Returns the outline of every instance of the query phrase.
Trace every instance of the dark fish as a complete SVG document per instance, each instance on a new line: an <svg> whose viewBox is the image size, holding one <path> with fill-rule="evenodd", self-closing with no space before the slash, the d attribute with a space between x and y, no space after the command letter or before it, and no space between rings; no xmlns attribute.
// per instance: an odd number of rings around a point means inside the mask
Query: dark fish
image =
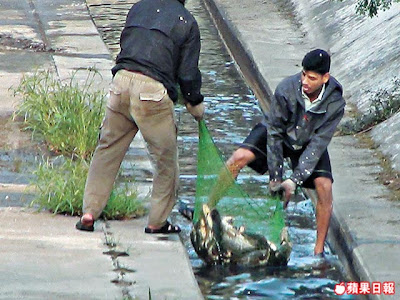
<svg viewBox="0 0 400 300"><path fill-rule="evenodd" d="M286 226L281 233L281 243L278 247L263 236L256 234L247 233L244 227L236 228L233 224L233 217L227 216L222 217L215 208L211 210L207 204L203 204L200 216L199 221L194 224L191 234L191 240L194 248L199 257L209 264L215 264L232 263L251 266L261 266L265 265L278 266L287 265L291 252L292 246L289 240L288 232Z"/></svg>

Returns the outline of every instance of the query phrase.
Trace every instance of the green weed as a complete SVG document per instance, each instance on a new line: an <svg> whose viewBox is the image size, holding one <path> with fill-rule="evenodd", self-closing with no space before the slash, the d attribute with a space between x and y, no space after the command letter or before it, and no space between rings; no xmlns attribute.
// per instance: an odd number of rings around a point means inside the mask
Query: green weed
<svg viewBox="0 0 400 300"><path fill-rule="evenodd" d="M83 84L78 84L75 79L76 71L68 82L61 82L48 71L40 71L31 76L25 76L18 87L14 92L22 95L23 101L19 106L16 115L24 117L25 129L32 130L33 136L43 138L51 151L56 154L62 154L55 158L42 161L35 172L35 181L31 183L37 187L38 192L31 205L60 214L80 215L82 211L82 200L91 157L97 145L99 130L104 114L103 104L105 95L103 91L93 91L92 85L98 73L94 70L89 70L86 80ZM104 218L111 219L120 219L145 215L145 210L142 202L138 200L133 183L129 182L119 187L115 185L108 203L103 213Z"/></svg>
<svg viewBox="0 0 400 300"><path fill-rule="evenodd" d="M96 78L97 72L93 70L88 73L86 80L81 86L73 80L76 74L75 72L67 82L61 82L48 71L39 71L30 76L24 76L19 86L14 91L15 94L20 94L23 99L22 103L17 108L16 115L23 116L25 121L25 128L42 137L51 151L72 157L78 157L89 160L96 146L100 126L104 115L103 103L105 95L103 91L93 91L91 88Z"/></svg>
<svg viewBox="0 0 400 300"><path fill-rule="evenodd" d="M35 172L36 178L34 184L37 188L38 192L36 198L32 201L31 205L36 206L40 209L46 209L54 213L76 215L81 215L82 211L82 202L89 165L85 160L81 159L72 160L64 158L60 156L53 162L45 161L41 163ZM144 215L146 211L141 200L137 200L137 195L133 183L124 183L122 188L114 187L109 200L102 214L105 219L120 219L136 217Z"/></svg>
<svg viewBox="0 0 400 300"><path fill-rule="evenodd" d="M384 89L382 88L376 91L366 91L372 94L371 99L371 105L369 110L367 114L362 114L358 113L350 120L340 125L339 130L340 133L345 135L348 134L354 134L360 132L366 131L370 129L374 126L388 119L395 114L400 111L400 78L393 78L393 87L389 89Z"/></svg>
<svg viewBox="0 0 400 300"><path fill-rule="evenodd" d="M32 184L35 185L38 191L35 198L30 205L38 205L40 209L46 209L55 213L75 215L80 215L82 211L82 203L83 195L87 172L89 167L86 161L81 159L76 161L59 157L57 162L44 161L38 165L38 169L34 172L35 178Z"/></svg>
<svg viewBox="0 0 400 300"><path fill-rule="evenodd" d="M137 193L132 183L125 182L119 188L115 188L112 192L105 208L103 211L102 216L107 219L121 219L139 217L145 215L146 210L142 202L137 200Z"/></svg>

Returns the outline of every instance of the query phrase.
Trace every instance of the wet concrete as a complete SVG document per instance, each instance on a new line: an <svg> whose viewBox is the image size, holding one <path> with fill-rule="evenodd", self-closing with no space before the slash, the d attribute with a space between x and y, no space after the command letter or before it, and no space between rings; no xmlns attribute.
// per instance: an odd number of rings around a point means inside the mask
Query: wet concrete
<svg viewBox="0 0 400 300"><path fill-rule="evenodd" d="M342 251L344 261L354 273L356 280L384 282L388 281L395 282L397 291L400 285L399 279L400 259L395 253L400 240L400 227L393 225L399 221L400 211L399 204L389 201L390 191L376 180L377 174L381 169L373 151L361 147L356 138L349 136L334 138L329 148L331 156L335 181L334 188L334 214L330 231L329 242L337 252ZM284 5L287 1L278 1L270 2L255 0L247 1L244 6L237 1L205 0L216 21L223 29L224 25L230 33L237 38L238 43L229 43L229 37L226 41L233 55L247 55L249 64L239 65L240 69L248 69L260 74L265 82L272 91L283 77L298 72L301 60L305 53L321 44L314 41L325 41L326 36L322 34L309 37L296 19L291 17ZM343 60L336 61L337 54L332 57L332 75L336 75L337 67ZM370 295L371 298L394 298L396 296ZM350 71L344 64L341 69L342 74ZM368 49L375 52L374 43L370 43ZM259 100L267 100L259 93ZM359 17L352 15L355 23ZM383 45L379 43L375 46L379 49ZM257 10L252 10L248 7L257 7ZM309 21L315 16L309 16Z"/></svg>
<svg viewBox="0 0 400 300"><path fill-rule="evenodd" d="M14 97L10 87L17 87L23 74L32 74L37 70L51 70L62 80L70 78L73 71L95 67L103 77L96 80L96 88L107 90L111 77L112 58L91 19L85 1L53 0L9 0L0 2L0 79L2 83L0 90L0 123L2 127L0 135L0 235L1 244L0 251L0 299L149 299L150 294L155 299L203 299L189 264L185 248L176 235L159 241L159 235L144 235L145 218L124 222L97 222L93 234L75 230L76 217L54 215L22 207L31 201L34 191L29 185L36 160L46 153L31 138L31 133L20 131L19 123L11 119L20 99ZM137 174L139 194L143 197L149 194L151 183L151 165L142 139L139 135L132 144L133 152L142 158L136 162L141 168L148 171L144 174ZM78 83L86 78L86 72L80 72L76 79Z"/></svg>
<svg viewBox="0 0 400 300"><path fill-rule="evenodd" d="M137 272L130 272L124 287L112 283L118 275L110 258L102 253L109 251L109 230L99 222L94 233L80 233L73 228L77 218L54 216L44 213L37 214L17 208L1 208L0 213L1 258L0 276L2 280L1 299L20 299L58 297L65 299L115 299L130 291L140 299L148 294L148 287L160 296L166 293L172 299L196 299L201 297L187 265L187 257L183 256L180 242L172 238L161 245L156 237L143 235L143 219L130 223L112 222L110 229L115 241L119 241L123 251L127 248L138 249L130 256L117 258L127 262L127 269L137 269ZM386 196L389 191L374 180L378 166L370 150L362 149L351 137L335 138L331 146L332 160L336 182L334 188L335 214L332 226L330 243L337 243L361 281L396 281L397 291L400 266L397 251L400 237L398 221L400 210L396 203L387 202ZM0 48L0 55L8 59L14 58L12 68L4 59L0 69L0 80L5 83L0 89L1 100L0 111L9 113L15 109L13 97L7 88L18 83L23 72L33 72L33 66L56 71L60 78L66 78L72 70L97 65L104 74L104 83L98 83L106 88L111 75L108 71L112 65L108 50L99 38L87 13L84 1L34 1L8 0L0 4L0 32L20 34L42 42L54 49L63 49L64 53L37 52L26 49ZM300 61L305 52L315 46L309 39L302 39L303 33L296 22L274 2L229 0L231 1L210 0L222 17L219 22L225 23L239 42L237 48L248 57L249 69L258 73L264 81L258 84L271 92L282 77L298 71ZM168 257L157 264L152 252L167 252L157 257ZM158 277L171 279L167 290ZM170 276L175 269L183 271ZM86 282L90 282L90 291ZM137 281L138 285L130 284Z"/></svg>
<svg viewBox="0 0 400 300"><path fill-rule="evenodd" d="M391 8L385 11L380 11L377 17L371 18L355 15L355 3L351 1L335 1L331 2L319 1L293 0L295 10L295 14L301 25L300 30L304 32L314 45L319 45L329 49L332 53L335 61L333 71L340 79L345 88L346 99L352 103L361 111L368 114L372 103L372 95L380 89L390 90L394 84L393 79L399 77L400 57L398 38L400 34L400 3L393 3ZM400 114L398 110L391 118L372 129L371 136L385 155L391 159L391 166L400 172Z"/></svg>
<svg viewBox="0 0 400 300"><path fill-rule="evenodd" d="M42 213L36 213L30 210L18 208L0 208L0 236L1 240L0 261L0 279L2 283L0 290L0 299L122 299L120 289L110 281L116 278L109 257L102 254L107 249L103 243L104 235L102 231L97 231L92 234L83 234L74 229L76 218L67 217Z"/></svg>

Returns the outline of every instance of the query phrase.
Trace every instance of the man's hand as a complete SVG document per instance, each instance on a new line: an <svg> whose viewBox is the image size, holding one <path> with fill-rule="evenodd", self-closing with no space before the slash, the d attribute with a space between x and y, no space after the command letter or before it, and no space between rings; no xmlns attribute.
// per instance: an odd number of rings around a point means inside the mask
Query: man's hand
<svg viewBox="0 0 400 300"><path fill-rule="evenodd" d="M294 195L296 188L296 184L290 179L288 179L283 182L282 182L281 186L282 186L285 192L284 193L284 197L285 199L283 207L286 208L289 202L292 195Z"/></svg>
<svg viewBox="0 0 400 300"><path fill-rule="evenodd" d="M203 119L205 109L204 104L203 102L195 106L192 106L190 103L186 102L185 105L189 113L194 117L196 121L199 121Z"/></svg>
<svg viewBox="0 0 400 300"><path fill-rule="evenodd" d="M281 187L282 182L277 180L273 180L269 182L269 188L271 193L275 193L281 191L282 189L282 185Z"/></svg>

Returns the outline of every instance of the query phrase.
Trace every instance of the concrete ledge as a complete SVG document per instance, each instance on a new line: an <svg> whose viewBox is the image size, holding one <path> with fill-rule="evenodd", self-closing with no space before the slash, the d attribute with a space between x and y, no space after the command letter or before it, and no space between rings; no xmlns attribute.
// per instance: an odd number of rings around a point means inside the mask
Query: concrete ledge
<svg viewBox="0 0 400 300"><path fill-rule="evenodd" d="M180 241L179 235L170 235L144 234L144 228L146 225L146 218L142 218L123 222L113 221L109 221L109 231L112 232L112 238L117 242L119 251L127 251L130 255L117 258L121 266L127 266L135 272L126 274L126 280L135 282L131 289L131 295L140 299L148 299L149 290L153 299L203 299L201 292L195 279L186 249Z"/></svg>
<svg viewBox="0 0 400 300"><path fill-rule="evenodd" d="M0 248L0 279L2 283L0 299L122 299L131 296L136 299L149 299L148 290L150 286L153 299L203 299L191 267L187 253L178 235L165 238L161 236L144 234L146 219L105 223L97 220L94 232L83 232L75 229L76 217L56 215L17 208L0 208L0 236L2 244ZM102 75L102 81L96 81L96 88L104 88L107 92L111 77L112 58L89 15L86 2L82 0L45 0L41 1L19 0L6 0L0 7L1 30L7 32L15 32L13 47L1 50L0 75L3 85L0 89L1 100L0 114L10 116L14 110L16 100L8 89L11 86L18 86L23 73L32 73L38 70L52 70L62 79L70 78L73 70L97 67ZM115 261L103 252L110 250L106 238L112 235L121 249L132 250L132 256L121 258L121 262L129 269L137 269L126 276L128 281L120 281L122 273L116 270ZM26 189L24 183L15 182L15 176L0 185L0 192L11 199L6 205L21 205L13 199L22 197ZM129 150L140 162L140 167L151 173L151 166L143 139L140 134ZM139 183L138 192L144 196L148 195L152 184L143 175L144 181ZM48 47L37 52L33 49L24 48L25 44L30 45L37 42ZM79 82L87 77L82 71L75 79ZM18 37L25 37L25 42L21 44Z"/></svg>
<svg viewBox="0 0 400 300"><path fill-rule="evenodd" d="M375 180L376 175L380 170L379 164L373 155L373 151L361 148L354 137L338 137L333 139L329 148L335 181L334 186L334 210L328 240L333 248L341 257L350 274L356 280L375 282L396 281L400 276L400 257L394 252L400 244L400 225L400 204L390 202L387 198L389 191ZM285 72L289 75L300 71L300 64L303 54L313 46L306 38L302 40L299 28L282 17L282 27L276 19L277 11L265 11L266 7L271 4L254 1L246 2L246 5L255 5L251 10L242 6L240 1L204 0L226 44L239 66L250 87L254 89L263 109L267 109L269 96ZM260 43L264 38L268 41L276 37L275 43ZM383 295L374 297L370 298L387 299L392 297ZM396 282L396 290L400 288L400 282ZM248 16L250 10L253 16ZM269 47L276 47L273 51ZM315 198L311 192L311 198Z"/></svg>

